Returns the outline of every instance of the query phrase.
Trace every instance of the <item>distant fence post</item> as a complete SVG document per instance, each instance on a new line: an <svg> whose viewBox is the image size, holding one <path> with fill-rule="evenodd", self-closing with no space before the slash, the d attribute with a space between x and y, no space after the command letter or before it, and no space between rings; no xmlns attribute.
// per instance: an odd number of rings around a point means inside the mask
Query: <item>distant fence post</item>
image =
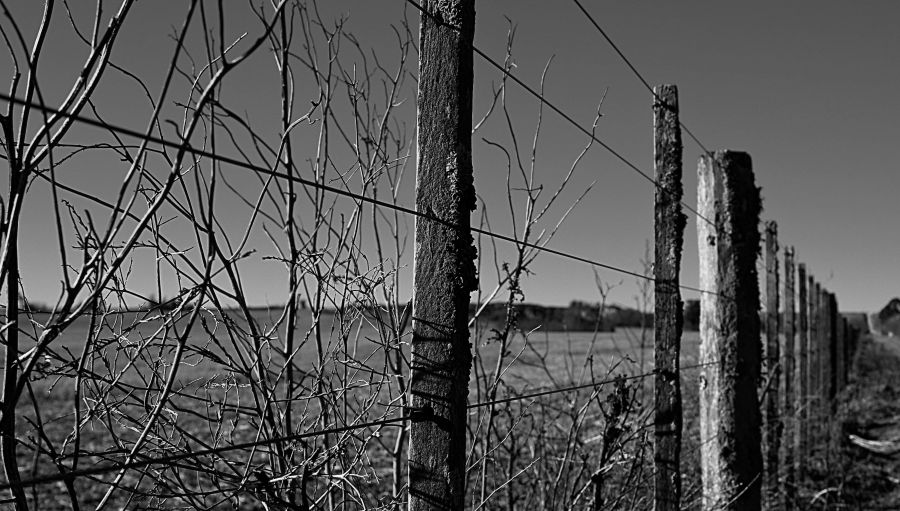
<svg viewBox="0 0 900 511"><path fill-rule="evenodd" d="M799 367L797 378L798 384L798 391L796 404L797 414L797 441L796 476L799 481L805 479L806 465L809 452L809 441L810 427L809 423L810 389L809 385L810 379L810 338L808 313L809 309L808 298L808 283L805 263L799 263L797 280L798 284L798 318L799 336L797 344L798 361Z"/></svg>
<svg viewBox="0 0 900 511"><path fill-rule="evenodd" d="M760 241L759 226L760 198L754 180L750 155L741 152L721 151L700 157L698 191L698 239L700 262L700 287L713 292L701 294L700 401L702 494L702 510L725 509L760 510L762 464L760 445L760 416L757 386L760 376L761 350L759 306L759 285L757 281L756 261ZM715 219L712 227L707 219Z"/></svg>
<svg viewBox="0 0 900 511"><path fill-rule="evenodd" d="M826 429L822 423L826 416L825 411L827 407L827 387L825 383L827 375L826 369L827 363L827 338L825 330L825 311L824 288L816 281L815 288L816 340L817 353L816 358L817 368L816 395L817 395L815 423L817 434L816 441L820 451L825 439Z"/></svg>
<svg viewBox="0 0 900 511"><path fill-rule="evenodd" d="M679 287L679 275L686 218L681 209L682 187L682 145L678 114L677 88L673 85L662 85L654 88L654 135L655 177L658 184L655 197L655 262L654 266L655 288L655 375L654 496L654 510L659 511L676 511L680 509L681 491L680 460L683 421L679 369L680 346L683 326L683 307Z"/></svg>
<svg viewBox="0 0 900 511"><path fill-rule="evenodd" d="M829 362L827 366L828 374L828 420L823 421L826 425L828 437L828 455L829 465L832 456L836 454L839 443L840 423L829 418L836 416L838 404L837 397L839 392L840 370L839 343L837 327L837 321L838 315L836 295L828 291L826 295L827 307L826 327L828 335L828 354Z"/></svg>
<svg viewBox="0 0 900 511"><path fill-rule="evenodd" d="M820 440L818 424L821 418L819 412L821 394L819 385L820 377L820 367L819 358L820 354L819 319L818 307L819 299L819 287L813 276L809 274L809 312L810 346L810 380L809 385L810 389L810 411L808 419L810 426L810 454L814 450Z"/></svg>
<svg viewBox="0 0 900 511"><path fill-rule="evenodd" d="M416 209L460 227L456 228L428 219L416 218L415 230L413 329L410 390L413 406L422 413L423 419L412 422L410 427L409 462L409 510L464 509L466 442L466 404L471 362L468 323L469 294L476 288L475 251L469 228L471 211L475 206L471 152L473 70L472 46L475 20L474 0L424 0L421 20L417 109L417 139Z"/></svg>
<svg viewBox="0 0 900 511"><path fill-rule="evenodd" d="M844 386L849 385L850 379L850 373L852 365L852 341L850 337L849 321L847 317L842 316L844 356Z"/></svg>
<svg viewBox="0 0 900 511"><path fill-rule="evenodd" d="M794 251L792 247L785 247L784 254L783 328L784 333L782 355L783 367L784 397L782 415L784 427L783 434L782 451L783 469L784 477L782 483L782 504L785 509L794 509L796 497L795 462L795 455L797 447L797 420L795 403L796 383L796 350L795 346L796 326L795 310Z"/></svg>
<svg viewBox="0 0 900 511"><path fill-rule="evenodd" d="M837 368L836 372L837 378L837 391L839 395L846 386L846 353L844 329L844 319L839 309L839 305L836 304L835 316L836 346L837 361L836 364Z"/></svg>
<svg viewBox="0 0 900 511"><path fill-rule="evenodd" d="M837 328L837 303L835 294L830 292L825 293L826 303L826 328L828 340L828 362L827 366L828 376L827 380L828 390L828 397L832 412L836 404L836 399L839 389L839 366Z"/></svg>
<svg viewBox="0 0 900 511"><path fill-rule="evenodd" d="M779 290L777 225L776 221L767 221L765 227L766 308L766 341L764 345L764 368L766 377L763 381L764 386L761 395L763 419L762 441L762 451L764 463L763 494L763 507L768 510L778 509L781 503L779 483L779 458L781 426L779 391L781 368L779 337Z"/></svg>

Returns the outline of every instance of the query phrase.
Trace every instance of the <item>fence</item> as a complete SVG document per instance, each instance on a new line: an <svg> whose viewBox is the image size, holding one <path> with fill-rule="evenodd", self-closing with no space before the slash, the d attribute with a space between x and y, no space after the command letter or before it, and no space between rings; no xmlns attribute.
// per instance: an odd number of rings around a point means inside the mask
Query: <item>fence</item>
<svg viewBox="0 0 900 511"><path fill-rule="evenodd" d="M796 508L795 463L803 463L811 444L822 445L830 458L838 434L825 418L834 414L835 398L846 383L853 351L843 346L847 323L839 315L835 297L809 277L810 300L801 289L799 306L812 320L811 328L801 319L798 344L795 350L793 249L785 252L785 289L779 288L777 223L765 224L765 329L761 328L756 258L760 249L759 220L761 201L748 154L724 151L706 154L700 161L697 217L700 252L701 326L701 424L703 509L757 509L764 503L766 509ZM679 454L682 428L679 369L682 310L678 280L684 218L681 212L681 141L676 88L663 85L654 90L656 178L656 256L654 270L656 293L655 477L655 509L680 509L681 497ZM415 449L410 460L414 467L420 459L440 460L419 483L411 474L411 509L425 509L437 502L452 502L455 509L463 502L463 483L446 478L447 453L466 445L461 435L458 445L435 434L428 420L412 426ZM423 15L422 47L433 38L443 45L435 31L451 31L466 51L471 44L474 11L456 18L450 27L430 24L433 18L448 19L452 10L428 10L417 4ZM422 120L431 108L444 108L442 102L428 103L433 98L445 99L460 90L471 90L471 85L445 81L443 94L420 88L420 128L431 133L430 120ZM463 348L444 361L452 367L468 367L467 328L445 317L436 322L450 330L453 324L460 325L447 341ZM449 57L422 51L419 70L471 67L469 52ZM422 167L432 148L463 147L459 154L468 154L469 133L446 123L442 128L463 135L454 142L420 146ZM431 338L413 338L413 379L417 369L431 375L432 371L415 365L416 356L431 362L436 358L427 346ZM417 297L447 296L447 285L423 278L416 286ZM454 424L465 420L465 407L458 404L455 413L434 397L439 419ZM468 387L468 373L457 375L455 390L444 389L435 396L456 395ZM420 247L448 243L419 230ZM443 195L452 198L466 184L451 183L444 186ZM457 179L469 183L468 164L462 164ZM420 184L419 197L434 197L434 190ZM435 257L421 247L416 260L430 261ZM451 217L465 216L465 204L447 213ZM465 249L447 255L454 261L467 258ZM455 105L465 111L471 98L461 97ZM468 282L464 272L451 278L451 282ZM794 378L794 351L802 363ZM417 301L418 310L431 308L431 303ZM419 180L432 181L420 166ZM795 422L794 409L808 410ZM452 381L451 371L442 371L444 381ZM761 331L765 332L766 343L761 343ZM784 309L778 303L783 291Z"/></svg>
<svg viewBox="0 0 900 511"><path fill-rule="evenodd" d="M197 411L171 404L188 393L174 385L176 371L188 351L187 333L198 322L215 343L215 331L200 316L204 296L212 296L214 272L226 275L237 290L239 278L229 263L214 271L212 260L227 260L210 237L208 265L200 269L199 301L175 300L178 315L164 316L162 329L176 333L169 373L163 364L142 385L119 381L122 373L99 376L82 360L72 378L90 377L109 385L97 394L119 392L122 405L143 407L140 420L92 401L89 414L74 410L79 423L101 417L124 422L132 433L115 437L115 449L81 452L79 434L62 444L76 443L73 454L60 455L49 438L30 443L17 437L16 408L43 359L71 362L50 346L79 315L91 315L88 339L109 313L97 305L104 286L116 278L120 258L99 265L91 285L77 291L91 296L79 306L71 299L57 324L49 321L34 336L34 349L19 350L18 327L10 329L6 343L2 452L7 479L0 487L19 508L38 498L25 493L40 485L60 482L77 508L79 485L113 473L98 507L104 507L129 472L140 472L131 500L146 475L156 476L164 495L194 504L206 496L172 493L186 472L211 478L209 496L247 492L284 508L342 507L337 500L363 494L351 468L367 456L370 441L391 453L393 485L383 507L398 508L408 499L410 509L461 509L467 505L467 481L478 472L472 507L481 509L501 490L509 509L518 504L510 483L535 465L515 460L512 431L531 417L544 422L533 427L549 444L556 439L545 430L552 418L566 430L565 448L593 449L584 438L589 420L601 446L590 455L567 451L555 477L566 504L602 509L621 505L609 489L617 477L635 488L651 486L655 510L682 509L688 500L682 480L685 451L682 378L694 370L699 382L701 509L796 509L807 461L816 450L830 464L841 435L830 421L839 393L848 384L859 335L841 316L836 298L809 274L792 247L781 249L775 221L766 222L764 244L759 232L761 201L748 154L729 151L710 152L680 120L676 86L651 87L578 0L574 3L653 95L655 173L644 172L520 78L474 45L475 1L406 2L421 13L418 85L418 156L415 208L294 174L290 157L273 150L277 164L271 168L187 143L115 126L71 108L55 108L2 93L3 101L67 122L86 125L179 153L169 181L159 182L152 208L166 204L197 225L198 237L214 232L211 185L206 218L170 195L185 156L230 165L287 185L286 216L294 217L295 185L353 200L359 204L416 218L413 304L378 325L385 347L384 368L371 368L365 356L327 370L344 372L336 389L324 374L328 349L321 341L320 302L314 325L319 371L309 382L292 360L301 347L293 343L296 289L302 285L294 270L304 265L292 234L285 259L290 267L287 341L275 351L285 364L277 372L262 362L272 333L259 330L238 291L234 291L248 325L221 320L234 342L234 349L194 348L200 356L230 368L264 398L253 406L229 402L228 394L197 400L205 407L223 399L216 427L222 427L224 413L253 416L258 438L208 441L185 429L177 439L150 430L165 426L165 415ZM473 60L477 55L655 187L654 273L647 275L548 247L547 241L506 235L469 224L475 204L471 147ZM502 378L515 329L515 307L526 262L540 253L610 270L654 285L654 369L636 374L597 376L587 362L578 383L512 390ZM476 236L513 244L518 261L507 274L508 314L493 336L501 353L492 372L483 373L476 400L469 398L472 367L479 371L471 346L470 293L476 289ZM616 474L614 458L626 450L628 440L653 426L653 463L649 473ZM700 355L696 364L682 365L683 312L682 290L700 292ZM701 282L695 288L679 281L686 217L685 209L697 219ZM682 130L700 146L698 205L684 205L682 183ZM146 228L152 215L140 215L42 174L54 188L92 201ZM57 472L19 476L17 441L52 460ZM6 263L9 312L19 306L15 242ZM363 371L372 378L357 384L379 388L361 403L350 400L351 370ZM654 385L651 413L641 416L634 405L640 391L629 383L646 381ZM508 448L502 484L487 485L494 453ZM762 315L757 258L764 245L765 309ZM412 330L407 375L401 338L409 321ZM38 163L18 160L9 155L13 178ZM312 411L294 412L296 394L302 390ZM377 420L367 416L384 395L390 400ZM396 428L392 450L381 438L387 427ZM182 261L184 251L172 249L158 258ZM537 401L546 396L572 401L566 406ZM311 499L306 493L316 478L326 479ZM509 413L509 428L494 423L493 416ZM10 217L5 238L16 238L14 217ZM12 196L24 197L24 189L11 179ZM78 468L79 455L95 459L91 466ZM278 10L266 32L286 18ZM561 474L576 465L572 484ZM143 449L152 437L157 456ZM535 467L536 478L555 476ZM157 246L174 245L157 234ZM284 116L285 138L293 125ZM343 357L351 352L344 335ZM408 478L400 477L406 459Z"/></svg>

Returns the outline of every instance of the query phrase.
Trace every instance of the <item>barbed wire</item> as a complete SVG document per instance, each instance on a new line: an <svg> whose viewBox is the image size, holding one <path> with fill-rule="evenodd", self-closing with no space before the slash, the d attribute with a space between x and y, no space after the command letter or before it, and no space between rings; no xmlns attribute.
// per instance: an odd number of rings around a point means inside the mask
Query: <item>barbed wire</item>
<svg viewBox="0 0 900 511"><path fill-rule="evenodd" d="M472 232L510 243L615 272L656 283L656 278L638 272L596 260L519 239L515 237L472 226L464 226L412 208L384 201L308 179L299 176L286 174L206 150L193 147L187 141L175 142L166 139L102 121L63 111L48 106L22 100L0 92L0 99L18 105L28 105L33 108L69 118L81 123L108 130L171 148L183 150L195 155L208 158L258 173L320 189L331 193L435 222L456 230L468 230ZM679 284L679 288L699 293L720 296L718 293L693 286ZM80 197L94 198L98 204L110 207L111 205L84 192L79 192ZM71 192L74 190L71 186L59 187Z"/></svg>
<svg viewBox="0 0 900 511"><path fill-rule="evenodd" d="M658 103L662 101L648 82L625 55L594 18L586 9L579 0L573 0L592 25L594 26L639 80L655 98ZM681 120L679 115L679 125L700 148L708 155L713 154L706 147Z"/></svg>
<svg viewBox="0 0 900 511"><path fill-rule="evenodd" d="M37 104L30 104L31 107L71 118L75 120L169 147L182 148L191 153L278 178L294 181L329 192L439 223L454 229L467 229L482 235L649 281L658 282L655 278L629 270L480 228L463 226L426 213L306 179L281 173L232 158L191 147L188 141L178 143L60 111ZM318 436L424 420L433 416L423 410L413 410L411 415L333 427L327 429L294 434L154 458L141 459L130 462L88 468L0 484L0 491L20 487L27 487L83 477L89 477L122 470L139 468L160 464L170 464L181 460L192 459L282 442L288 442ZM621 381L637 380L658 375L660 371L654 370L643 374L615 377L583 384L543 390L526 394L466 405L468 409L472 409L587 389ZM589 136L613 155L655 185L662 188L653 178L578 124L569 116L473 46L474 51L571 123ZM578 0L574 1L647 88L656 96L649 84L584 8ZM0 93L0 99L25 106L30 103ZM681 289L716 295L718 293L680 284ZM712 362L681 367L680 371L691 370L716 364ZM710 153L680 120L681 126L705 152ZM711 221L683 202L683 206L698 217L713 225ZM428 13L412 0L406 0L423 12ZM94 196L81 192L86 197Z"/></svg>
<svg viewBox="0 0 900 511"><path fill-rule="evenodd" d="M215 455L278 443L298 441L303 439L376 427L402 424L408 422L427 420L434 417L434 413L429 407L417 408L407 407L409 414L403 416L340 426L319 430L280 436L205 449L168 455L154 458L146 458L124 463L115 463L33 477L15 482L0 483L0 491L29 487L86 477L91 477L124 470L129 470L147 467L153 465L169 465L179 461ZM641 379L657 375L658 371L654 370L642 374L626 376L622 375L602 380L584 384L550 389L538 392L466 405L469 410L493 405L508 403L590 388L594 388L619 381L627 381ZM697 364L681 367L680 372L713 365L714 363Z"/></svg>
<svg viewBox="0 0 900 511"><path fill-rule="evenodd" d="M660 371L654 369L648 372L635 375L625 376L623 375L602 380L588 383L563 387L558 387L541 391L482 402L467 405L467 409L474 409L492 405L503 404L561 393L565 393L580 390L601 386L619 381L628 381L646 378L660 374ZM712 363L696 364L679 368L679 372L689 370L705 367L716 364L713 361Z"/></svg>
<svg viewBox="0 0 900 511"><path fill-rule="evenodd" d="M0 491L16 488L28 487L63 481L81 477L95 476L123 470L127 470L162 464L168 464L183 460L220 454L232 451L248 449L261 446L284 442L290 442L330 434L342 433L362 429L396 424L427 418L422 413L414 413L406 416L334 427L327 429L281 436L200 450L175 454L154 458L148 458L137 460L127 463L117 463L35 477L17 482L7 482L0 484Z"/></svg>
<svg viewBox="0 0 900 511"><path fill-rule="evenodd" d="M490 65L512 80L530 94L600 146L629 168L637 173L664 193L669 193L661 184L618 151L600 139L589 130L580 124L572 117L545 97L512 73L509 69L499 63L472 43L471 47L474 53L478 55ZM404 0L438 24L453 27L426 10L414 0ZM680 204L691 213L715 228L715 223L701 214L694 208L680 199Z"/></svg>

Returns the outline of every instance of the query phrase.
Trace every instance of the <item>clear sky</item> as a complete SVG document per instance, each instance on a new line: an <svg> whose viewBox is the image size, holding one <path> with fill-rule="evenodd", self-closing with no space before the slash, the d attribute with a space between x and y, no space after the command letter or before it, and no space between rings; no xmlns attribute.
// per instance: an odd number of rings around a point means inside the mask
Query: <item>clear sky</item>
<svg viewBox="0 0 900 511"><path fill-rule="evenodd" d="M798 256L848 310L875 310L900 293L900 255L895 224L900 212L896 146L900 138L900 97L895 90L900 80L900 4L894 0L853 2L826 0L739 2L687 1L669 2L582 0L585 6L651 84L674 83L680 88L681 119L709 149L735 149L750 152L764 201L763 218L778 221L782 243L795 246ZM502 61L509 22L516 26L513 73L537 87L544 65L553 57L545 87L546 97L588 128L603 97L597 136L648 173L652 173L651 96L570 0L478 0L475 45ZM595 146L580 164L567 190L541 226L552 227L576 197L595 181L592 190L571 213L550 247L639 272L647 241L652 240L653 185ZM124 25L125 35L113 58L144 78L150 90L156 91L173 44L171 37L185 11L183 2L141 1ZM22 219L23 281L30 297L50 302L60 288L55 255L46 191L37 190ZM378 55L394 55L393 30L406 14L417 31L418 14L402 0L322 0L319 5L324 19L347 14L346 27ZM486 202L492 229L506 234L512 229L505 197L505 159L485 140L511 147L505 118L495 114L476 135L474 145L475 187ZM576 299L599 300L591 267L543 254L536 260L524 287L526 301L560 304ZM278 88L270 55L246 64L225 90L264 129L277 134ZM534 175L550 194L585 144L587 138L551 112L545 110ZM48 98L61 98L86 54L63 17L57 15L42 70ZM100 88L98 104L108 121L143 130L150 108L141 90L118 75ZM86 155L73 160L61 178L101 193L112 191L111 160ZM528 160L538 103L511 83L508 92L511 122L523 145L521 155ZM279 274L252 258L241 264L254 303L284 301L270 292ZM475 118L484 114L500 75L476 57ZM696 218L689 218L681 282L697 285ZM685 136L685 203L696 202L696 163L701 149ZM601 270L602 280L619 285L609 299L630 305L638 289L632 278ZM244 7L228 13L229 36L258 33L259 24ZM406 122L407 136L414 140L414 85L411 81L397 115ZM28 39L40 14L36 1L14 7ZM314 136L298 132L297 157L314 146ZM413 204L411 165L399 201ZM490 264L482 270L482 285L490 288L495 279ZM246 225L242 219L225 210L226 225ZM297 94L312 96L307 84L297 82ZM409 257L401 271L407 281L412 263ZM72 136L86 141L92 133L84 129ZM0 84L10 79L0 72Z"/></svg>

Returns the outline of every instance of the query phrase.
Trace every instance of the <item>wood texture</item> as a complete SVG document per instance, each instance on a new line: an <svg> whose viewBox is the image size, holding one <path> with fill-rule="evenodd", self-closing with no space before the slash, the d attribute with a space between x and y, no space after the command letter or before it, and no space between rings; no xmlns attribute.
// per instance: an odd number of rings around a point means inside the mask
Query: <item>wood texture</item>
<svg viewBox="0 0 900 511"><path fill-rule="evenodd" d="M673 85L662 85L655 88L654 125L655 178L658 185L655 198L655 262L654 266L655 288L655 387L654 482L655 486L654 507L656 511L676 511L680 509L681 495L680 460L683 421L679 369L680 347L683 327L683 307L679 287L679 276L686 218L681 209L682 187L682 143L678 115L677 88Z"/></svg>
<svg viewBox="0 0 900 511"><path fill-rule="evenodd" d="M452 228L438 222L417 218L415 228L413 329L410 390L413 405L424 419L411 423L409 455L409 509L414 511L437 509L464 509L466 438L466 403L471 362L471 353L467 321L470 292L476 288L475 251L469 230L471 210L475 207L471 153L473 65L471 48L474 32L474 0L426 0L421 4L428 13L421 17L418 80L416 210L461 227Z"/></svg>
<svg viewBox="0 0 900 511"><path fill-rule="evenodd" d="M835 366L836 368L835 374L836 378L836 391L839 395L845 387L845 358L846 354L845 350L844 341L843 319L840 312L839 305L835 302L835 322L836 362Z"/></svg>
<svg viewBox="0 0 900 511"><path fill-rule="evenodd" d="M721 151L701 157L699 165L698 210L702 217L715 220L715 227L698 217L698 240L700 260L700 287L714 293L704 293L701 298L700 396L701 462L703 497L701 508L705 510L760 510L762 459L760 448L760 414L757 391L760 374L761 357L759 285L757 280L756 261L760 246L759 221L760 204L759 191L755 184L749 155L739 152Z"/></svg>
<svg viewBox="0 0 900 511"><path fill-rule="evenodd" d="M819 413L821 398L819 383L821 374L820 361L820 340L819 333L820 329L819 316L819 286L812 275L809 275L808 291L809 295L809 324L810 348L809 385L810 399L809 403L810 409L807 419L810 430L809 446L811 452L815 450L820 439L817 423L820 419Z"/></svg>
<svg viewBox="0 0 900 511"><path fill-rule="evenodd" d="M796 413L797 373L796 326L794 247L786 247L784 251L783 324L782 366L783 370L783 402L782 415L784 427L782 439L782 467L783 472L782 489L782 506L788 510L796 508L796 471L795 462L801 458L796 456L798 430Z"/></svg>
<svg viewBox="0 0 900 511"><path fill-rule="evenodd" d="M827 388L827 394L829 405L829 412L834 412L836 409L836 397L838 392L839 376L839 365L837 327L837 303L835 294L830 292L825 293L826 305L826 315L825 319L826 323L827 341L828 348L826 352L828 359L826 366L827 376L826 382Z"/></svg>
<svg viewBox="0 0 900 511"><path fill-rule="evenodd" d="M841 388L841 366L842 362L841 345L839 326L839 312L836 294L829 292L829 316L830 348L830 380L831 384L830 395L830 416L835 417L838 410L838 398ZM841 434L841 424L837 421L829 420L829 454L831 459L839 454Z"/></svg>
<svg viewBox="0 0 900 511"><path fill-rule="evenodd" d="M826 349L827 345L825 341L823 288L819 282L815 282L814 305L815 329L815 361L816 365L815 382L815 412L812 421L815 433L815 445L820 451L823 443L825 429L822 424L826 402L825 377Z"/></svg>
<svg viewBox="0 0 900 511"><path fill-rule="evenodd" d="M843 384L845 387L849 384L850 376L850 371L852 364L852 357L851 344L849 334L849 324L846 317L842 316L841 318L843 353Z"/></svg>
<svg viewBox="0 0 900 511"><path fill-rule="evenodd" d="M806 460L809 453L809 412L810 400L809 383L810 379L809 362L810 341L808 315L808 283L805 263L799 263L797 279L798 285L798 328L799 336L797 345L798 361L798 370L797 381L798 385L797 402L798 438L796 470L798 481L802 481L805 477Z"/></svg>
<svg viewBox="0 0 900 511"><path fill-rule="evenodd" d="M779 334L779 278L777 224L773 221L767 221L765 228L766 307L765 314L766 321L763 366L765 377L762 381L761 398L763 415L762 448L764 464L763 470L763 500L764 508L770 510L781 509L779 466L779 459L781 439L781 411L780 390L781 368Z"/></svg>

